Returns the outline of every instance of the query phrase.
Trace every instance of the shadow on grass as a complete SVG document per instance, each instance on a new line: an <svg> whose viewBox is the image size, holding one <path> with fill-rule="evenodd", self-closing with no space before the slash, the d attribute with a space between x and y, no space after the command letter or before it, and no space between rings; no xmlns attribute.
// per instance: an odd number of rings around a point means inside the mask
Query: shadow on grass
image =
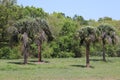
<svg viewBox="0 0 120 80"><path fill-rule="evenodd" d="M101 59L90 59L90 61L104 61Z"/></svg>
<svg viewBox="0 0 120 80"><path fill-rule="evenodd" d="M103 59L90 59L90 61L94 61L95 62L100 61L108 63L109 62L113 62L110 60L103 61Z"/></svg>
<svg viewBox="0 0 120 80"><path fill-rule="evenodd" d="M69 65L75 67L87 68L86 65ZM92 66L88 67L91 68L95 68Z"/></svg>
<svg viewBox="0 0 120 80"><path fill-rule="evenodd" d="M25 64L22 62L7 62L11 64L22 65L36 65L33 63L29 63L29 62L26 64Z"/></svg>
<svg viewBox="0 0 120 80"><path fill-rule="evenodd" d="M35 60L30 60L30 62L37 63L39 61ZM47 61L42 60L41 63L49 63L51 62Z"/></svg>

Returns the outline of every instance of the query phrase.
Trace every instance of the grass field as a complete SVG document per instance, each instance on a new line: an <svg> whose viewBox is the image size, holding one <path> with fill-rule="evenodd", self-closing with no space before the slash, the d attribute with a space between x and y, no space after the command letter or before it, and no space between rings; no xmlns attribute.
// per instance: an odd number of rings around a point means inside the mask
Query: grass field
<svg viewBox="0 0 120 80"><path fill-rule="evenodd" d="M25 65L24 65L20 63L24 61L22 60L0 60L0 80L120 80L120 58L107 58L107 62L103 62L100 57L92 57L91 60L91 68L85 68L85 58L70 58L56 59L58 58L52 59L43 59L47 62L46 63L36 64L37 59L29 59L29 64Z"/></svg>

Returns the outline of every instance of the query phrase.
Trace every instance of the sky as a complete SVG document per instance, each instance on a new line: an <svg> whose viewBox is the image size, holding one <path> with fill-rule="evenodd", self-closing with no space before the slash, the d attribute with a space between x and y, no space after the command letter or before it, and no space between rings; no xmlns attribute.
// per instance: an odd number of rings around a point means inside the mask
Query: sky
<svg viewBox="0 0 120 80"><path fill-rule="evenodd" d="M65 13L66 16L68 16L72 17L76 14L80 16L82 16L86 19L88 20L89 19L93 19L97 20L102 17L111 17L113 19L120 20L120 0L17 0L18 5L28 6L32 6L41 8L46 12L51 13L56 12L60 12Z"/></svg>

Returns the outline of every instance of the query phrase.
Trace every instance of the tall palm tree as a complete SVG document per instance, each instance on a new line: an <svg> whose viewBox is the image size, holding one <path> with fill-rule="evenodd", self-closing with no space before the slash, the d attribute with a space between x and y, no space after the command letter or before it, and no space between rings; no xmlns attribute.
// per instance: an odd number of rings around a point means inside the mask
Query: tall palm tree
<svg viewBox="0 0 120 80"><path fill-rule="evenodd" d="M22 50L24 57L24 64L27 64L27 60L29 52L29 38L27 33L25 31L22 35L22 39L23 47L22 45L23 51Z"/></svg>
<svg viewBox="0 0 120 80"><path fill-rule="evenodd" d="M38 26L36 29L35 27L33 33L34 31L36 35L35 36L35 41L38 47L38 62L42 62L42 57L41 52L43 40L44 42L46 39L45 33L46 34L48 38L48 42L49 41L53 40L53 37L47 22L44 20L42 20L38 18L35 20L35 22ZM38 29L39 27L39 31Z"/></svg>
<svg viewBox="0 0 120 80"><path fill-rule="evenodd" d="M29 24L30 25L28 22L29 21L23 20L21 20L17 22L14 24L15 30L16 28L18 33L17 36L20 35L21 35L19 39L22 41L22 53L24 57L24 64L27 64L27 61L29 52L30 38L29 36L30 30ZM13 34L14 34L14 33L13 32Z"/></svg>
<svg viewBox="0 0 120 80"><path fill-rule="evenodd" d="M109 43L115 44L117 39L116 37L116 33L114 32L116 32L113 26L112 26L108 24L102 24L98 26L98 29L100 33L100 38L102 42L102 47L103 55L102 53L103 59L103 61L106 61L105 54L105 46L108 42Z"/></svg>
<svg viewBox="0 0 120 80"><path fill-rule="evenodd" d="M97 32L96 34L97 30L95 28L88 26L86 27L84 27L79 30L80 46L81 45L85 45L86 49L86 67L90 67L89 55L90 53L90 47L91 43L96 41L97 39L96 40Z"/></svg>
<svg viewBox="0 0 120 80"><path fill-rule="evenodd" d="M38 47L38 62L42 62L42 58L41 51L43 41L46 40L45 34L44 31L43 31L39 32L39 33L35 35L35 41Z"/></svg>
<svg viewBox="0 0 120 80"><path fill-rule="evenodd" d="M16 23L12 23L11 26L10 24L7 30L8 34L9 32L10 40L10 47L12 48L14 46L14 42L18 42L18 39L20 39L22 42L22 53L24 57L24 64L27 64L27 60L29 51L29 40L28 33L28 29L26 28L28 24L25 22L20 22L22 21ZM18 34L19 35L21 35L20 38L18 38Z"/></svg>

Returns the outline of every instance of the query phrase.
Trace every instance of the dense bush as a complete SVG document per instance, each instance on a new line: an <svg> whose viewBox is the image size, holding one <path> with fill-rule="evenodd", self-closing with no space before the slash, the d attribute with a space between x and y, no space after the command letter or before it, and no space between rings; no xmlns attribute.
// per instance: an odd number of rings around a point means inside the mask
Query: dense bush
<svg viewBox="0 0 120 80"><path fill-rule="evenodd" d="M34 58L38 56L38 50L37 45L33 43L32 45L31 43L30 49L31 47L29 56Z"/></svg>
<svg viewBox="0 0 120 80"><path fill-rule="evenodd" d="M117 57L120 57L120 49L119 47L116 51Z"/></svg>
<svg viewBox="0 0 120 80"><path fill-rule="evenodd" d="M11 50L9 47L3 47L5 48L1 48L0 51L0 58L3 59L9 59L10 58Z"/></svg>
<svg viewBox="0 0 120 80"><path fill-rule="evenodd" d="M59 52L57 57L60 58L65 58L74 57L74 53L70 52L67 52L63 51L65 52L62 51L60 52Z"/></svg>
<svg viewBox="0 0 120 80"><path fill-rule="evenodd" d="M4 47L0 49L0 59L16 59L21 58L21 53L17 47L16 47L12 49L8 47Z"/></svg>
<svg viewBox="0 0 120 80"><path fill-rule="evenodd" d="M112 46L107 46L106 52L107 56L112 57L113 57L117 56L115 48Z"/></svg>
<svg viewBox="0 0 120 80"><path fill-rule="evenodd" d="M52 58L53 50L52 46L51 48L49 44L45 43L42 45L42 56L45 58Z"/></svg>

